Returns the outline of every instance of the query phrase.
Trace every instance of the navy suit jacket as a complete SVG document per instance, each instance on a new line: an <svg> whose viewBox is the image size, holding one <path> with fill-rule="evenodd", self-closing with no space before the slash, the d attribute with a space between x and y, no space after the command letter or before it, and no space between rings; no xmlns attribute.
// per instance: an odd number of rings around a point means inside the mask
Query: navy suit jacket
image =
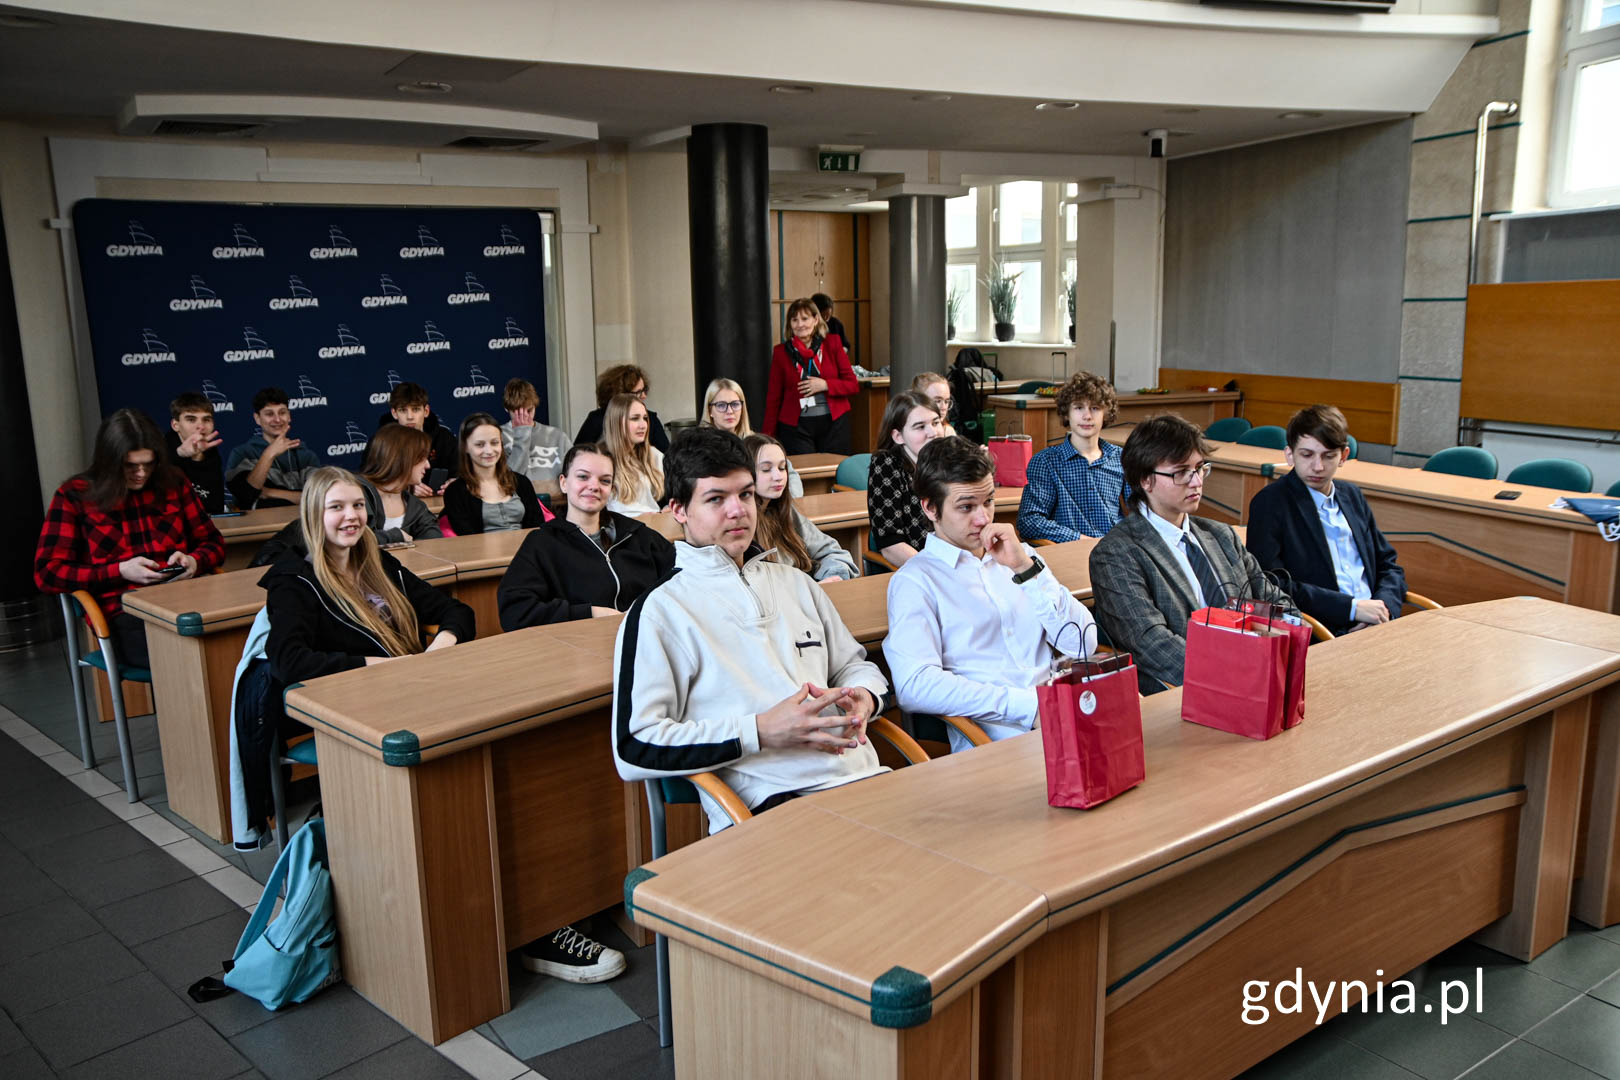
<svg viewBox="0 0 1620 1080"><path fill-rule="evenodd" d="M1340 592L1324 528L1309 489L1296 473L1292 472L1258 492L1250 502L1246 546L1264 569L1287 571L1278 581L1303 611L1318 619L1336 635L1351 629L1350 595ZM1395 551L1378 529L1362 492L1355 484L1337 478L1334 482L1334 495L1349 525L1375 599L1384 601L1392 617L1399 617L1406 592L1405 573L1397 563Z"/></svg>

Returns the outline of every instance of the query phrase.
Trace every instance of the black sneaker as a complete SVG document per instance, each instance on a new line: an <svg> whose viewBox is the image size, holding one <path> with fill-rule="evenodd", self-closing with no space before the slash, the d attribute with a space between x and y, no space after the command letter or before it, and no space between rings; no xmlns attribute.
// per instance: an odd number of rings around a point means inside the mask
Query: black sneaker
<svg viewBox="0 0 1620 1080"><path fill-rule="evenodd" d="M582 984L595 983L611 979L625 971L626 963L623 953L600 944L572 927L564 927L548 937L537 939L521 949L522 964L527 970Z"/></svg>

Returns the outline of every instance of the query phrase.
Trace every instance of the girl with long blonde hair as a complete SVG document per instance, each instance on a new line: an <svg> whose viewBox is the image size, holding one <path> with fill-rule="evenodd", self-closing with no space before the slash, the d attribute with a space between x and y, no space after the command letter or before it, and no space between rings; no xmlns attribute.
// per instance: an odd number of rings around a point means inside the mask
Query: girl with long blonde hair
<svg viewBox="0 0 1620 1080"><path fill-rule="evenodd" d="M664 484L663 454L649 442L650 426L649 416L645 403L633 395L619 393L608 402L604 418L604 443L612 454L615 465L612 497L606 509L629 516L637 516L658 511L662 501Z"/></svg>

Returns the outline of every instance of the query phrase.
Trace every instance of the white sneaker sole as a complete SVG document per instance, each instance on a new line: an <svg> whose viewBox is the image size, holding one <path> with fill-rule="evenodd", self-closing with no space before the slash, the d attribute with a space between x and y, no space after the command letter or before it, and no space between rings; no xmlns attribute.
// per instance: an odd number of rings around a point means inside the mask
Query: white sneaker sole
<svg viewBox="0 0 1620 1080"><path fill-rule="evenodd" d="M606 967L599 965L588 967L581 967L538 960L525 956L521 956L521 963L526 970L578 984L592 984L610 980L623 973L627 966L622 957L617 965Z"/></svg>

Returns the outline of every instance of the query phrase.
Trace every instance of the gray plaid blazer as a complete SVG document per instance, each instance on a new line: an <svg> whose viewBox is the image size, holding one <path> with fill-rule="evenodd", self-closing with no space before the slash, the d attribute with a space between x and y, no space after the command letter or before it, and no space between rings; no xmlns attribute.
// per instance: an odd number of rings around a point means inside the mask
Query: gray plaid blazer
<svg viewBox="0 0 1620 1080"><path fill-rule="evenodd" d="M1182 682L1185 653L1185 628L1197 601L1193 589L1161 537L1139 511L1131 510L1102 539L1091 553L1089 565L1096 619L1118 650L1131 652L1138 667L1140 692L1147 695ZM1216 574L1232 595L1250 596L1279 604L1284 611L1297 614L1297 607L1285 593L1263 577L1261 568L1229 526L1193 515L1190 526Z"/></svg>

